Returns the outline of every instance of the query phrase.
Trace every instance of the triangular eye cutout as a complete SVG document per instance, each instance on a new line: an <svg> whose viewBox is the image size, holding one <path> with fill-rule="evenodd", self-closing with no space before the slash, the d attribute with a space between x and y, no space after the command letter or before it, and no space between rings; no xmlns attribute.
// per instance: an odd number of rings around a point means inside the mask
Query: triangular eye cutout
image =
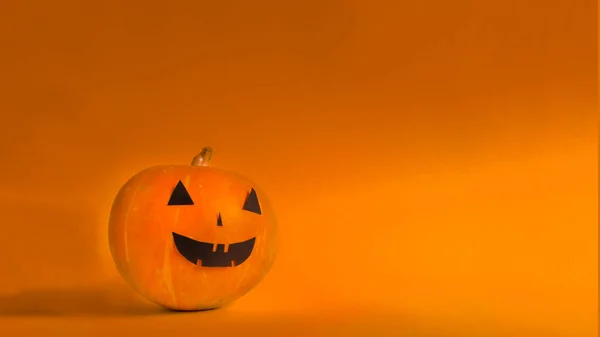
<svg viewBox="0 0 600 337"><path fill-rule="evenodd" d="M168 202L169 207L170 206L183 205L194 205L194 203L185 187L181 181L179 181L174 189Z"/></svg>
<svg viewBox="0 0 600 337"><path fill-rule="evenodd" d="M254 189L251 189L251 190L248 194L244 204L243 206L243 210L244 210L255 213L261 215L261 210L257 196L257 195Z"/></svg>

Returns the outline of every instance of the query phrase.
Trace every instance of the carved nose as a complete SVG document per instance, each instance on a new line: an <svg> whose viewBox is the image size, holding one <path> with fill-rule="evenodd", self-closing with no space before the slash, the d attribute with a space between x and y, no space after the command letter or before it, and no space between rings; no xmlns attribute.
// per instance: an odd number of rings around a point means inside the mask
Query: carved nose
<svg viewBox="0 0 600 337"><path fill-rule="evenodd" d="M218 214L217 222L217 226L223 226L222 219L220 212Z"/></svg>

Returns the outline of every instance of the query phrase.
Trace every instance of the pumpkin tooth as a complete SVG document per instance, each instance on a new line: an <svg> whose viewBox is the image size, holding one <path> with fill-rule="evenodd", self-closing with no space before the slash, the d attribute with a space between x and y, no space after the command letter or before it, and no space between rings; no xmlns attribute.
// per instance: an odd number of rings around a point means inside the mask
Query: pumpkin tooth
<svg viewBox="0 0 600 337"><path fill-rule="evenodd" d="M234 267L235 267L235 261L233 260L231 260L231 266Z"/></svg>
<svg viewBox="0 0 600 337"><path fill-rule="evenodd" d="M217 250L217 248L218 244L214 243L213 246L213 250L211 251L216 252Z"/></svg>
<svg viewBox="0 0 600 337"><path fill-rule="evenodd" d="M229 243L225 243L224 246L224 252L227 253L229 248Z"/></svg>

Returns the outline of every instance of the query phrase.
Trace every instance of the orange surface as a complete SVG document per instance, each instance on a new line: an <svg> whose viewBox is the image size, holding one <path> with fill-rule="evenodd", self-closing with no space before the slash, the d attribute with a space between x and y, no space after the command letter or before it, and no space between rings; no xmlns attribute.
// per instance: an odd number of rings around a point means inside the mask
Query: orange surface
<svg viewBox="0 0 600 337"><path fill-rule="evenodd" d="M597 1L501 1L196 1L25 1L7 0L0 3L1 153L0 320L1 336L162 336L166 335L255 336L549 336L590 337L597 335L598 298L597 163ZM264 282L232 306L218 311L181 315L167 314L135 295L121 281L110 258L106 228L112 199L125 181L139 170L155 164L186 164L206 144L214 148L213 164L248 175L267 192L279 216L282 245L277 261Z"/></svg>

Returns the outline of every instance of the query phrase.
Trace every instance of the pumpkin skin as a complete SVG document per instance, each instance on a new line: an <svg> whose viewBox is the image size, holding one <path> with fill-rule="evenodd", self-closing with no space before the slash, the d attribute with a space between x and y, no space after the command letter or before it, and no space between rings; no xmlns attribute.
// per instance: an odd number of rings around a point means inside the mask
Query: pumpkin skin
<svg viewBox="0 0 600 337"><path fill-rule="evenodd" d="M262 190L247 178L238 174L203 165L173 165L151 167L132 177L119 191L114 201L109 220L109 241L112 257L121 276L144 297L167 308L186 311L218 308L244 295L260 282L272 267L277 253L277 224L273 210ZM192 198L185 204L169 205L182 192ZM259 210L248 211L246 205L258 202Z"/></svg>

